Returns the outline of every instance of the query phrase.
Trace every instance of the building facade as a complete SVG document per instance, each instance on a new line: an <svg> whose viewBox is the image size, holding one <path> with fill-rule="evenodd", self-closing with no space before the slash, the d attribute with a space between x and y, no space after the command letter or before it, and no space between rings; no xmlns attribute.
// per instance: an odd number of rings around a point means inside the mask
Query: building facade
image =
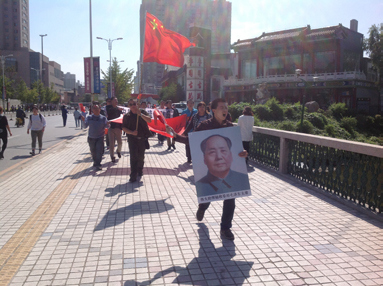
<svg viewBox="0 0 383 286"><path fill-rule="evenodd" d="M261 102L266 98L275 97L281 102L302 102L304 94L306 101L316 100L322 108L328 107L331 103L344 102L349 109L362 112L373 113L379 112L379 96L374 87L374 83L366 79L366 71L362 72L363 54L363 35L357 31L357 20L351 20L350 29L340 25L325 28L313 29L309 26L291 30L287 30L269 33L264 33L258 37L245 40L239 40L231 46L238 55L238 77L232 77L225 81L223 89L224 96L229 103L245 101L246 102ZM301 70L301 76L296 75L296 69Z"/></svg>
<svg viewBox="0 0 383 286"><path fill-rule="evenodd" d="M211 30L211 47L212 53L229 53L231 48L230 46L231 40L231 2L224 0L143 0L140 9L140 27L141 49L142 50L144 34L145 20L145 12L151 13L161 20L166 28L174 31L190 38L190 26L196 26ZM143 83L152 84L160 88L165 66L155 63L145 63L143 66Z"/></svg>

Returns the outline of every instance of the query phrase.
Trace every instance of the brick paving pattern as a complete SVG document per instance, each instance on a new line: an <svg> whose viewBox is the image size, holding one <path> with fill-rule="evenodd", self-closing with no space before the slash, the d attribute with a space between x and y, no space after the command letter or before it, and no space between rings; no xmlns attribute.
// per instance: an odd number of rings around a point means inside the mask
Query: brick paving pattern
<svg viewBox="0 0 383 286"><path fill-rule="evenodd" d="M336 202L287 176L281 176L254 163L249 171L252 196L237 199L233 224L234 242L222 241L219 236L222 202L213 202L200 223L194 218L197 207L192 167L187 163L183 144L176 144L177 150L166 151L167 145L159 146L154 138L150 138L151 148L146 153L144 175L139 183L129 183L129 155L127 143L123 143L122 158L112 165L107 151L103 163L103 171L92 170L86 132L30 160L20 171L1 176L0 227L0 285L173 285L383 285L383 223ZM23 238L19 236L20 229L25 229ZM28 249L26 241L33 241ZM9 267L13 272L5 271Z"/></svg>

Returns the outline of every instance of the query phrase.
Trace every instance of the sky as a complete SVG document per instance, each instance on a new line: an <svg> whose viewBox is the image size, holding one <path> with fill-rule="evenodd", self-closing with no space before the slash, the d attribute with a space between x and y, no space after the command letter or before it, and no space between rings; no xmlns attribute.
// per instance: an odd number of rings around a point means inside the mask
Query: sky
<svg viewBox="0 0 383 286"><path fill-rule="evenodd" d="M358 23L358 31L368 38L368 29L374 24L379 24L383 22L383 0L255 0L231 0L232 6L232 16L231 45L239 39L247 39L260 36L264 32L272 32L309 26L313 29L336 25L340 23L349 29L351 19L356 19ZM43 40L44 55L61 65L61 70L65 73L69 72L76 75L76 80L84 81L84 72L83 57L90 57L90 9L89 0L29 0L30 30L30 48L37 52L41 52L41 34L48 34ZM121 69L131 69L136 70L140 54L139 39L139 11L141 0L92 0L92 22L93 56L100 56L101 70L107 71L109 67L109 53L107 41L96 39L97 36L106 39L124 38L112 43L112 58L116 57L120 64Z"/></svg>

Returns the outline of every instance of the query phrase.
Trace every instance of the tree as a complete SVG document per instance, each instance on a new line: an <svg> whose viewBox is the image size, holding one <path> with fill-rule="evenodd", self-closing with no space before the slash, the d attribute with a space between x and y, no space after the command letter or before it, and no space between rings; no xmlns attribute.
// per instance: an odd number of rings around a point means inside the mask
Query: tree
<svg viewBox="0 0 383 286"><path fill-rule="evenodd" d="M27 102L27 101L29 90L26 84L22 79L18 84L16 90L16 98L18 99L22 102Z"/></svg>
<svg viewBox="0 0 383 286"><path fill-rule="evenodd" d="M174 102L178 102L184 99L185 98L185 94L183 90L182 86L177 83L171 83L171 84L167 86L162 88L160 92L160 98L165 101L167 100L171 100Z"/></svg>
<svg viewBox="0 0 383 286"><path fill-rule="evenodd" d="M369 30L369 37L365 39L363 47L364 49L370 57L374 68L377 72L378 76L377 86L382 89L383 81L382 79L383 75L383 24L378 25L372 25Z"/></svg>
<svg viewBox="0 0 383 286"><path fill-rule="evenodd" d="M126 102L129 99L133 89L134 84L133 81L133 76L134 72L133 69L121 71L120 64L115 57L112 61L112 80L114 84L115 95L120 103ZM108 68L107 72L101 71L105 81L108 83L110 82L110 69ZM103 90L107 93L107 87Z"/></svg>

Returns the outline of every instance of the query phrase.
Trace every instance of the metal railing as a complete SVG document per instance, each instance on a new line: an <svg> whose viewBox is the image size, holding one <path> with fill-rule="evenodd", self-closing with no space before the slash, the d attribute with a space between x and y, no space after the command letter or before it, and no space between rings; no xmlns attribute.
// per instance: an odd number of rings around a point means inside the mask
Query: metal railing
<svg viewBox="0 0 383 286"><path fill-rule="evenodd" d="M250 158L283 173L291 175L298 179L348 200L352 201L375 212L379 213L383 212L383 147L375 145L298 133L257 127L253 127L253 141L250 147Z"/></svg>
<svg viewBox="0 0 383 286"><path fill-rule="evenodd" d="M297 75L293 74L284 74L280 75L273 75L261 76L254 78L246 78L242 79L230 78L224 81L224 86L239 85L247 85L265 83L288 82L295 81ZM342 80L349 79L349 80L353 79L366 80L366 76L363 72L359 71L347 71L343 72L323 73L307 74L303 74L299 77L306 81L313 82L315 77L315 81L328 80Z"/></svg>

